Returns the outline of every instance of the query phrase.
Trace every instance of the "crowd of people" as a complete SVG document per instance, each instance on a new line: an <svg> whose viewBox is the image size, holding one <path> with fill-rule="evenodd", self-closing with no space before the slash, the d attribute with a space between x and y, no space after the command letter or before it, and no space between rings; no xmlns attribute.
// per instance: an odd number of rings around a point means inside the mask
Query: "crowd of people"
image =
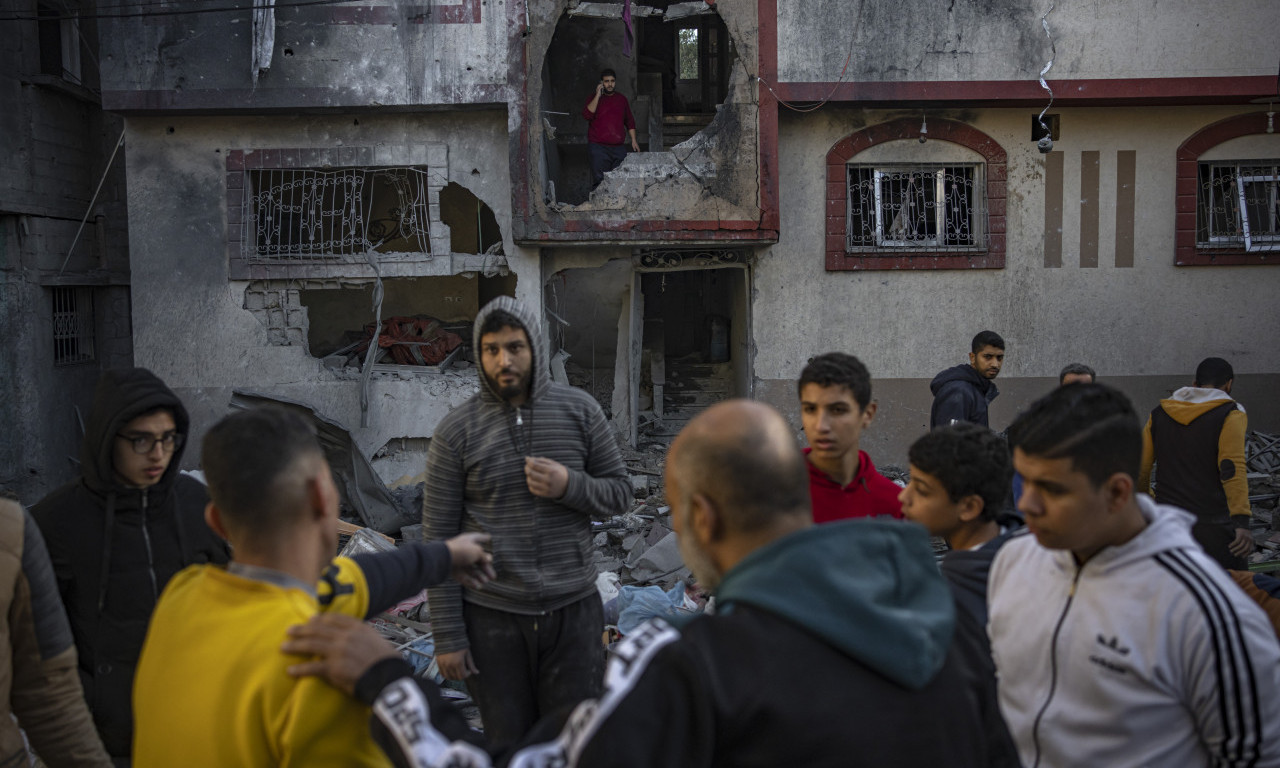
<svg viewBox="0 0 1280 768"><path fill-rule="evenodd" d="M877 414L870 373L856 357L835 351L810 359L797 381L805 450L776 409L737 399L707 408L678 435L665 458L665 490L682 558L714 606L697 615L652 619L605 654L590 521L624 512L631 488L615 436L593 398L550 379L548 350L535 312L503 296L480 311L473 334L481 391L442 420L429 446L424 514L428 542L404 543L393 552L337 558L339 493L311 422L290 410L263 408L234 412L207 430L200 447L206 485L178 471L190 424L184 405L157 377L142 369L109 372L100 383L86 430L80 478L25 511L0 501L0 590L10 601L2 636L10 651L0 677L13 716L0 725L0 765L21 764L29 747L50 766L850 766L1280 766L1280 583L1241 569L1252 547L1243 455L1245 410L1229 396L1235 375L1226 361L1211 357L1143 423L1128 399L1076 362L1000 436L987 423L1007 345L988 330L974 337L968 361L935 377L931 429L912 444L905 488L882 476L859 441ZM426 587L440 673L465 684L480 711L481 735L365 621ZM948 551L937 560L929 537L944 538Z"/></svg>

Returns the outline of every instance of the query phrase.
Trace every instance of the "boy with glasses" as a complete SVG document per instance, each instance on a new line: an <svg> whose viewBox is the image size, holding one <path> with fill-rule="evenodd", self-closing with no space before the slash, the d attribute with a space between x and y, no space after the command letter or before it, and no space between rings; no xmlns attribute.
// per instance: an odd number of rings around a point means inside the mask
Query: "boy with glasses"
<svg viewBox="0 0 1280 768"><path fill-rule="evenodd" d="M80 679L99 734L111 757L122 763L130 757L133 731L131 697L134 671L155 602L172 576L188 564L228 562L227 545L208 528L203 517L209 494L201 483L178 472L189 423L187 412L179 399L159 378L144 368L107 371L97 385L81 452L81 476L38 502L31 511L45 538L78 652Z"/></svg>

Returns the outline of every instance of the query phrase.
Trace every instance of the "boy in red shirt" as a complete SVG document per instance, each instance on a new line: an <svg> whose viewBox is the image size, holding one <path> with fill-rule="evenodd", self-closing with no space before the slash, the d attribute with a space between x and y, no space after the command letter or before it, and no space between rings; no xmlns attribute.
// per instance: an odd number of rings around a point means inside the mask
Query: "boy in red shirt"
<svg viewBox="0 0 1280 768"><path fill-rule="evenodd" d="M802 372L798 386L804 432L810 446L804 450L808 467L814 522L821 523L848 518L886 516L902 518L901 505L897 498L901 489L878 472L866 452L859 450L860 433L872 423L877 405L871 398L871 378L865 366L855 357L844 353L832 352L813 358Z"/></svg>

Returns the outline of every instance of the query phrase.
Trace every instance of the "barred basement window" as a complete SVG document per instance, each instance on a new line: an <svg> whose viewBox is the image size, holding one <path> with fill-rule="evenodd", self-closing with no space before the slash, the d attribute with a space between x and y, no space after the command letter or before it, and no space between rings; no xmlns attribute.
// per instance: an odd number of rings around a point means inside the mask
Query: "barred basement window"
<svg viewBox="0 0 1280 768"><path fill-rule="evenodd" d="M241 248L247 261L261 263L295 260L320 260L374 252L430 253L427 168L423 167L392 168L286 169L245 170Z"/></svg>
<svg viewBox="0 0 1280 768"><path fill-rule="evenodd" d="M848 198L846 252L892 249L966 252L986 249L983 196L985 185L980 164L967 165L924 164L920 165L851 165L847 167Z"/></svg>
<svg viewBox="0 0 1280 768"><path fill-rule="evenodd" d="M1280 160L1255 160L1246 162L1200 163L1199 168L1197 211L1197 247L1243 247L1246 252L1261 252L1280 251Z"/></svg>
<svg viewBox="0 0 1280 768"><path fill-rule="evenodd" d="M53 315L54 365L66 365L93 361L95 357L94 350L94 323L93 290L86 287L53 287L51 291Z"/></svg>

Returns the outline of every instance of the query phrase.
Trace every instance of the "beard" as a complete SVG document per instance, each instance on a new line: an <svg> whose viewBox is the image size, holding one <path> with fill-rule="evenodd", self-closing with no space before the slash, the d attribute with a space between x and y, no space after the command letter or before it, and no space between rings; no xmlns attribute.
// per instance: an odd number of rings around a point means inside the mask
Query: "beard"
<svg viewBox="0 0 1280 768"><path fill-rule="evenodd" d="M494 378L484 372L484 377L492 390L497 393L500 398L504 400L509 400L514 397L527 393L529 378L528 373L520 377L513 383L509 385L504 385ZM499 373L507 373L507 371L503 371Z"/></svg>
<svg viewBox="0 0 1280 768"><path fill-rule="evenodd" d="M694 540L691 534L678 535L677 541L681 557L692 573L697 583L707 591L712 592L719 586L722 576L707 554Z"/></svg>

